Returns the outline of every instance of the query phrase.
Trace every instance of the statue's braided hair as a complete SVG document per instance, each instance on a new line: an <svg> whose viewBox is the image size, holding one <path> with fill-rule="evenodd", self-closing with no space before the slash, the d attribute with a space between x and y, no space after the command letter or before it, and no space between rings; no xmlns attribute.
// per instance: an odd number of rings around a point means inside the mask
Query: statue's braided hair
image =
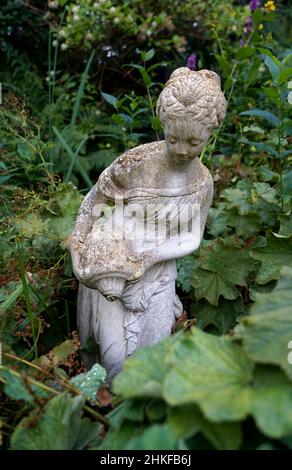
<svg viewBox="0 0 292 470"><path fill-rule="evenodd" d="M189 117L194 120L200 121L210 129L216 128L224 118L227 105L225 97L221 90L221 84L220 77L214 72L208 70L192 71L186 67L182 67L175 70L171 75L160 95L157 104L156 111L164 127L170 121L180 118L185 119Z"/></svg>

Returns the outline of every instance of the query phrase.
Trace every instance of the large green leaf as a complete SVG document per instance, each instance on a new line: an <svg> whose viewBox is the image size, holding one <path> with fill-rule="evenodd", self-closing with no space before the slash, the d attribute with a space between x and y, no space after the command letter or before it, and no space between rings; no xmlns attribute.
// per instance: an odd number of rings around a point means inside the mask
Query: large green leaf
<svg viewBox="0 0 292 470"><path fill-rule="evenodd" d="M238 292L234 284L227 279L220 273L204 270L199 267L193 275L192 282L192 286L195 287L195 295L197 300L204 298L214 305L218 305L219 297L221 296L225 298L225 299L234 300L238 297Z"/></svg>
<svg viewBox="0 0 292 470"><path fill-rule="evenodd" d="M174 338L172 350L168 349L166 354L160 354L159 375L159 381L152 390L152 395L147 385L153 380L154 369L158 367L157 362L150 368L144 366L152 362L152 358L156 358L158 352L164 352L160 345L145 349L145 354L137 353L126 362L124 371L116 378L115 389L121 391L124 398L133 395L133 386L135 397L140 398L148 396L157 396L158 392L157 387L160 387L160 394L171 407L178 407L194 405L198 406L205 418L210 421L208 430L211 434L208 438L206 428L199 429L215 446L224 448L223 442L215 444L213 423L222 424L241 421L250 415L254 417L260 430L269 437L280 438L292 435L292 390L291 383L283 372L273 366L268 365L255 367L252 361L242 347L229 337L225 336L219 337L207 334L194 327L191 333L178 335ZM177 415L173 423L169 422L178 439L183 436L187 437L198 432L199 424L192 424L183 411L181 421ZM139 385L134 384L134 366L137 371L142 370L138 377Z"/></svg>
<svg viewBox="0 0 292 470"><path fill-rule="evenodd" d="M131 437L128 442L124 449L129 450L173 450L177 448L176 443L176 439L174 434L170 427L166 424L161 425L155 424L143 431L140 435Z"/></svg>
<svg viewBox="0 0 292 470"><path fill-rule="evenodd" d="M233 328L235 324L237 315L242 312L242 307L241 302L237 301L235 302L231 302L224 299L221 299L218 306L211 305L209 302L204 301L200 301L196 303L191 309L192 315L195 315L196 320L196 324L199 328L204 330L211 325L216 327L220 334L225 334L229 332Z"/></svg>
<svg viewBox="0 0 292 470"><path fill-rule="evenodd" d="M273 291L268 293L257 293L255 296L255 302L251 309L250 315L246 317L242 320L243 329L242 333L244 349L253 360L263 363L268 363L278 365L283 369L292 380L292 365L288 363L288 344L292 337L292 313L291 309L292 301L292 268L284 267L282 270L282 277Z"/></svg>
<svg viewBox="0 0 292 470"><path fill-rule="evenodd" d="M253 363L248 359L239 346L235 344L228 337L218 337L204 333L197 329L193 329L192 334L183 338L175 347L171 359L171 366L164 382L163 393L165 400L172 406L190 403L197 403L206 417L214 422L227 421L235 421L243 419L248 415L250 400L250 389L249 385L252 379Z"/></svg>
<svg viewBox="0 0 292 470"><path fill-rule="evenodd" d="M279 369L268 367L262 367L257 369L254 375L250 408L250 412L254 417L259 428L263 433L273 438L277 438L291 435L292 431L292 388L291 383Z"/></svg>
<svg viewBox="0 0 292 470"><path fill-rule="evenodd" d="M251 251L251 256L255 259L261 261L261 265L256 278L256 282L260 284L264 284L272 280L279 279L282 266L287 265L292 265L292 237L288 238L280 238L270 233L267 236L267 242L265 247L255 249Z"/></svg>
<svg viewBox="0 0 292 470"><path fill-rule="evenodd" d="M174 346L175 342L174 336L172 337L160 342L153 348L142 348L137 351L131 359L125 362L124 367L124 372L116 377L113 384L115 392L123 395L129 398L141 396L160 397L162 396L162 385L165 374L168 370L168 366L165 361L165 358L170 352Z"/></svg>
<svg viewBox="0 0 292 470"><path fill-rule="evenodd" d="M91 422L88 418L82 418L82 408L84 404L84 399L80 396L72 397L65 392L51 399L44 407L43 413L39 416L39 411L35 410L18 424L11 437L11 450L60 450L83 449L96 435L100 424Z"/></svg>
<svg viewBox="0 0 292 470"><path fill-rule="evenodd" d="M213 444L215 448L222 450L238 449L241 443L241 429L239 423L212 423L205 419L196 405L182 405L184 406L172 407L169 410L168 423L178 439L183 438L188 438L200 432Z"/></svg>
<svg viewBox="0 0 292 470"><path fill-rule="evenodd" d="M230 300L235 300L238 296L238 292L235 285L246 286L246 276L255 269L255 262L249 255L248 251L244 248L240 246L236 246L233 239L223 241L219 239L200 249L200 255L198 260L200 268L195 271L191 283L196 289L195 293L197 301L205 297L212 305L218 305L218 301L220 296Z"/></svg>

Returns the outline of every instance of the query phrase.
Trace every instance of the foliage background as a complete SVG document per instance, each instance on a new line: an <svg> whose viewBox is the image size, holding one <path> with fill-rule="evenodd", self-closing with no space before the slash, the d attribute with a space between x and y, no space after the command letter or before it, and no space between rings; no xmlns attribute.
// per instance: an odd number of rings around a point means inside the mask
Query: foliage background
<svg viewBox="0 0 292 470"><path fill-rule="evenodd" d="M291 39L291 1L179 1L101 0L97 1L9 0L1 3L0 39L2 98L0 109L1 260L0 267L0 326L3 362L0 367L1 397L1 438L4 449L284 449L292 447L292 366L289 362L292 346L291 288L292 228L291 118L292 70ZM79 345L75 317L77 286L68 252L69 237L82 199L102 170L127 148L162 137L160 124L153 112L158 93L173 69L186 64L190 54L196 54L196 68L209 68L219 73L228 103L227 117L200 156L212 173L215 184L215 195L200 251L178 261L177 289L186 311L176 326L174 335L152 348L139 350L126 364L124 372L116 379L112 391L105 384L105 373L99 365L85 375L78 358Z"/></svg>

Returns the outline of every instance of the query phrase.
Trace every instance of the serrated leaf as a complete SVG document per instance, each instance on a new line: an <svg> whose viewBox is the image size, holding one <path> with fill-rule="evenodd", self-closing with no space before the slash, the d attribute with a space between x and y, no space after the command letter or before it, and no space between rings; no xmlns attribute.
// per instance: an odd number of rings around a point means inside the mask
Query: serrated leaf
<svg viewBox="0 0 292 470"><path fill-rule="evenodd" d="M197 301L203 298L209 301L213 305L218 305L219 297L221 296L225 298L225 299L234 300L238 297L238 292L234 284L227 280L223 279L222 274L214 272L208 271L198 268L193 275L191 283L195 290L195 296Z"/></svg>
<svg viewBox="0 0 292 470"><path fill-rule="evenodd" d="M227 245L221 241L217 241L200 249L200 253L198 261L200 268L195 271L191 282L195 290L196 299L199 300L204 297L213 305L218 305L218 301L220 296L230 300L235 300L238 296L236 285L245 286L247 275L255 269L255 263L249 255L248 251L232 244Z"/></svg>
<svg viewBox="0 0 292 470"><path fill-rule="evenodd" d="M250 315L242 320L243 329L243 342L244 348L247 353L253 360L258 362L279 365L287 374L292 379L292 367L288 362L288 344L292 337L292 317L291 313L292 297L292 268L284 267L282 270L282 277L273 291L266 293L255 293L255 302L250 311Z"/></svg>
<svg viewBox="0 0 292 470"><path fill-rule="evenodd" d="M249 414L250 390L249 386L252 376L253 364L245 355L240 348L225 337L218 337L204 333L197 329L193 329L192 334L183 338L176 345L170 358L172 366L164 381L163 396L168 403L173 406L190 403L198 404L206 417L214 422L227 421L234 421L243 419Z"/></svg>
<svg viewBox="0 0 292 470"><path fill-rule="evenodd" d="M88 372L81 373L71 378L70 383L75 387L87 398L93 403L97 401L97 392L99 387L106 382L106 371L100 364L96 363L92 367Z"/></svg>
<svg viewBox="0 0 292 470"><path fill-rule="evenodd" d="M280 271L283 266L292 264L292 237L283 239L277 237L270 233L267 236L267 242L266 246L251 251L251 256L257 260L262 262L255 281L260 284L264 284L272 280L279 279L280 275Z"/></svg>
<svg viewBox="0 0 292 470"><path fill-rule="evenodd" d="M46 398L49 396L47 392L39 388L35 385L30 383L26 383L23 377L14 375L12 371L2 369L0 372L0 376L7 381L4 387L5 393L13 400L23 400L29 404L33 404L36 396L39 398Z"/></svg>
<svg viewBox="0 0 292 470"><path fill-rule="evenodd" d="M21 420L15 429L11 437L11 450L61 450L82 449L95 437L100 424L91 422L88 418L81 417L84 400L81 396L73 397L65 392L51 399L44 407L44 412L40 415L38 410L33 411L29 416Z"/></svg>
<svg viewBox="0 0 292 470"><path fill-rule="evenodd" d="M240 305L236 302L229 302L221 299L218 306L210 305L210 303L201 301L195 304L191 311L193 316L194 314L196 319L196 324L199 328L203 330L211 325L215 326L218 330L220 334L226 334L235 326L236 318L239 313L240 309Z"/></svg>

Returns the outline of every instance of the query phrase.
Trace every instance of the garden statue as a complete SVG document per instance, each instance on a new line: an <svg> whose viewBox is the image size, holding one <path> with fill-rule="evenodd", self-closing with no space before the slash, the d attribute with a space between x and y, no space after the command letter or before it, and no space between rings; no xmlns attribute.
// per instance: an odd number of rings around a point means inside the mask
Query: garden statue
<svg viewBox="0 0 292 470"><path fill-rule="evenodd" d="M107 369L109 383L121 370L123 361L139 347L151 345L170 334L176 320L182 314L182 305L175 291L176 259L191 253L199 247L213 195L213 182L210 173L198 158L211 134L224 118L226 110L226 101L220 87L220 79L216 73L208 70L192 71L188 68L182 67L173 72L160 95L157 104L157 112L164 130L165 140L142 145L127 151L114 161L100 176L97 183L86 196L79 211L71 242L71 252L74 271L80 282L77 312L81 345L85 348L92 337L96 346L96 354L84 354L83 359L88 368L97 360Z"/></svg>

